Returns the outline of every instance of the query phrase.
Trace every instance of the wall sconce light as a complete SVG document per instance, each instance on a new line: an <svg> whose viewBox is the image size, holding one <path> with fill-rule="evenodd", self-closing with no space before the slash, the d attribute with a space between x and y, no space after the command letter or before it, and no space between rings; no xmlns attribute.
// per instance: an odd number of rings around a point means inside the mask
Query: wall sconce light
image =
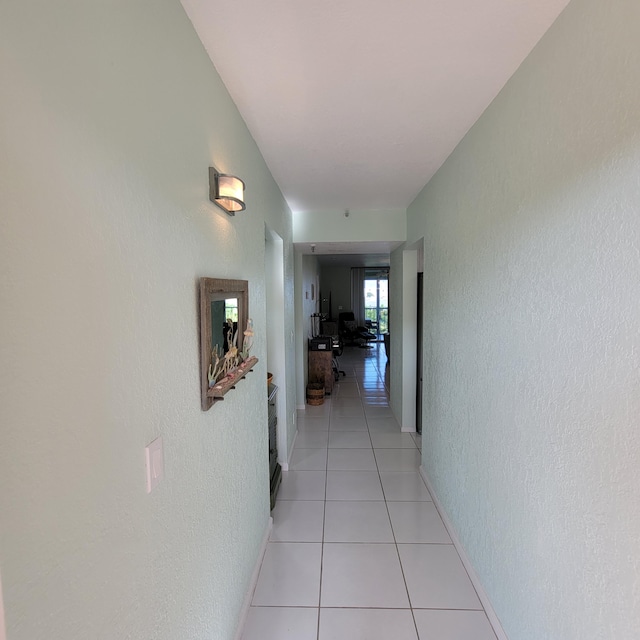
<svg viewBox="0 0 640 640"><path fill-rule="evenodd" d="M244 182L236 176L219 173L214 167L209 167L209 172L210 200L225 211L229 216L234 216L236 211L243 211L246 207L244 201Z"/></svg>

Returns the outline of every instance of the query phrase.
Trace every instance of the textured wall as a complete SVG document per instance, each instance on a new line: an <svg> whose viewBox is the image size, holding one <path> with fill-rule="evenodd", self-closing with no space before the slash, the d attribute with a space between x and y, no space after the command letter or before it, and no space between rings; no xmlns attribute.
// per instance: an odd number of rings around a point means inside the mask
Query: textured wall
<svg viewBox="0 0 640 640"><path fill-rule="evenodd" d="M284 300L285 325L284 329L285 343L285 358L287 401L286 406L287 426L286 439L288 456L297 428L295 417L297 409L297 390L295 330L295 290L294 286L295 278L295 253L291 238L291 216L287 216L289 224L287 237L288 241L284 243L284 281L285 285Z"/></svg>
<svg viewBox="0 0 640 640"><path fill-rule="evenodd" d="M307 356L308 346L307 339L313 336L313 331L315 326L312 322L311 315L319 312L320 306L318 297L319 271L318 259L314 256L308 255L302 255L302 286L298 293L302 301L302 324L300 332L303 340L304 370L305 371L303 384L300 386L304 393L308 379L308 361Z"/></svg>
<svg viewBox="0 0 640 640"><path fill-rule="evenodd" d="M402 241L406 240L406 209L397 209L395 210L361 211L351 211L349 216L345 218L344 211L329 211L295 212L293 216L293 235L295 243L312 242L381 242Z"/></svg>
<svg viewBox="0 0 640 640"><path fill-rule="evenodd" d="M313 284L315 294L320 274L317 257L310 255L305 255L296 250L295 258L296 324L295 341L296 347L297 409L306 410L306 386L308 378L308 340L312 335L311 315L319 311L319 302L316 294L312 300L311 290ZM294 433L290 433L291 438L289 442L291 446Z"/></svg>
<svg viewBox="0 0 640 640"><path fill-rule="evenodd" d="M232 637L269 515L266 449L264 222L285 238L285 287L292 292L291 224L285 202L179 4L172 0L104 2L28 2L7 2L0 6L0 77L4 91L1 105L0 330L0 555L8 637L12 640L165 639L226 640ZM207 413L200 411L196 291L199 276L244 278L250 280L250 314L255 319L258 371ZM208 202L207 168L212 163L246 179L248 212L231 219ZM164 437L166 477L153 494L145 494L143 446L160 434Z"/></svg>
<svg viewBox="0 0 640 640"><path fill-rule="evenodd" d="M640 627L640 437L638 433L640 350L640 51L638 40L640 4L635 0L574 0L409 210L410 237L425 237L425 394L423 462L511 640L633 640Z"/></svg>
<svg viewBox="0 0 640 640"><path fill-rule="evenodd" d="M390 404L397 421L402 425L403 409L403 356L402 341L404 320L403 315L403 282L404 278L403 261L403 253L405 249L404 244L390 255L389 290L389 324L390 356L389 360L390 386Z"/></svg>

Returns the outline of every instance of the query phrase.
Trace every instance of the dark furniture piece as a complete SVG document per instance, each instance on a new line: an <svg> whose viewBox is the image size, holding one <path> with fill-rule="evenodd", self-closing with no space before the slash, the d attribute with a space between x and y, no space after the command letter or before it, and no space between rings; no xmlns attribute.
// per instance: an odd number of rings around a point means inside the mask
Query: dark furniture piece
<svg viewBox="0 0 640 640"><path fill-rule="evenodd" d="M277 407L276 403L278 388L275 384L268 384L268 420L269 442L269 462L270 484L270 501L271 509L275 507L276 496L282 479L281 466L277 460Z"/></svg>
<svg viewBox="0 0 640 640"><path fill-rule="evenodd" d="M367 346L368 342L377 340L377 336L367 330L366 326L358 326L353 311L340 313L338 318L339 322L339 333L345 344L357 344L360 346Z"/></svg>
<svg viewBox="0 0 640 640"><path fill-rule="evenodd" d="M308 383L320 383L324 384L325 390L325 394L330 395L333 389L334 378L333 367L333 355L332 349L327 350L308 350Z"/></svg>
<svg viewBox="0 0 640 640"><path fill-rule="evenodd" d="M342 339L339 334L338 324L333 321L324 321L321 325L323 335L331 337L331 343L333 356L332 367L333 367L334 381L338 382L340 374L346 376L345 372L339 368L339 362L338 358L342 355L344 346Z"/></svg>
<svg viewBox="0 0 640 640"><path fill-rule="evenodd" d="M366 321L365 319L365 324L367 331L375 335L377 340L378 339L379 333L379 324L377 321L373 321L368 319Z"/></svg>
<svg viewBox="0 0 640 640"><path fill-rule="evenodd" d="M338 380L341 373L345 378L346 376L345 371L340 369L339 358L343 352L343 344L341 339L337 336L332 336L333 340L332 347L332 366L334 375L334 379L337 383Z"/></svg>

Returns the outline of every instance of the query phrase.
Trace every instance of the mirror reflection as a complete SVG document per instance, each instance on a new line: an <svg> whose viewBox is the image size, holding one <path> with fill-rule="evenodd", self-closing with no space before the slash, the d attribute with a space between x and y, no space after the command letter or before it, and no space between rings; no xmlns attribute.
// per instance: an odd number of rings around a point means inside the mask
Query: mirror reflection
<svg viewBox="0 0 640 640"><path fill-rule="evenodd" d="M229 298L222 300L215 300L211 302L211 345L212 351L217 345L218 349L218 353L226 354L237 338L238 324L238 298Z"/></svg>
<svg viewBox="0 0 640 640"><path fill-rule="evenodd" d="M223 377L241 362L247 360L251 346L253 333L250 331L248 313L248 282L244 280L218 279L202 277L199 282L200 332L200 359L201 399L202 409L206 411L221 398L210 392L211 388ZM222 395L234 387L230 383ZM252 364L258 361L253 357ZM244 336L249 336L248 342Z"/></svg>

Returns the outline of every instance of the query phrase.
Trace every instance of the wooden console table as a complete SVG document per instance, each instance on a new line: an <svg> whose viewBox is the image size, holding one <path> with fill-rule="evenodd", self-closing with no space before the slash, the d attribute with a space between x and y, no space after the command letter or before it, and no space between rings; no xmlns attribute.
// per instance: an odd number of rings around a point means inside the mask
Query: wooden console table
<svg viewBox="0 0 640 640"><path fill-rule="evenodd" d="M325 388L325 394L331 394L333 388L334 378L332 363L333 357L332 350L326 350L316 351L308 350L308 383L323 383Z"/></svg>

